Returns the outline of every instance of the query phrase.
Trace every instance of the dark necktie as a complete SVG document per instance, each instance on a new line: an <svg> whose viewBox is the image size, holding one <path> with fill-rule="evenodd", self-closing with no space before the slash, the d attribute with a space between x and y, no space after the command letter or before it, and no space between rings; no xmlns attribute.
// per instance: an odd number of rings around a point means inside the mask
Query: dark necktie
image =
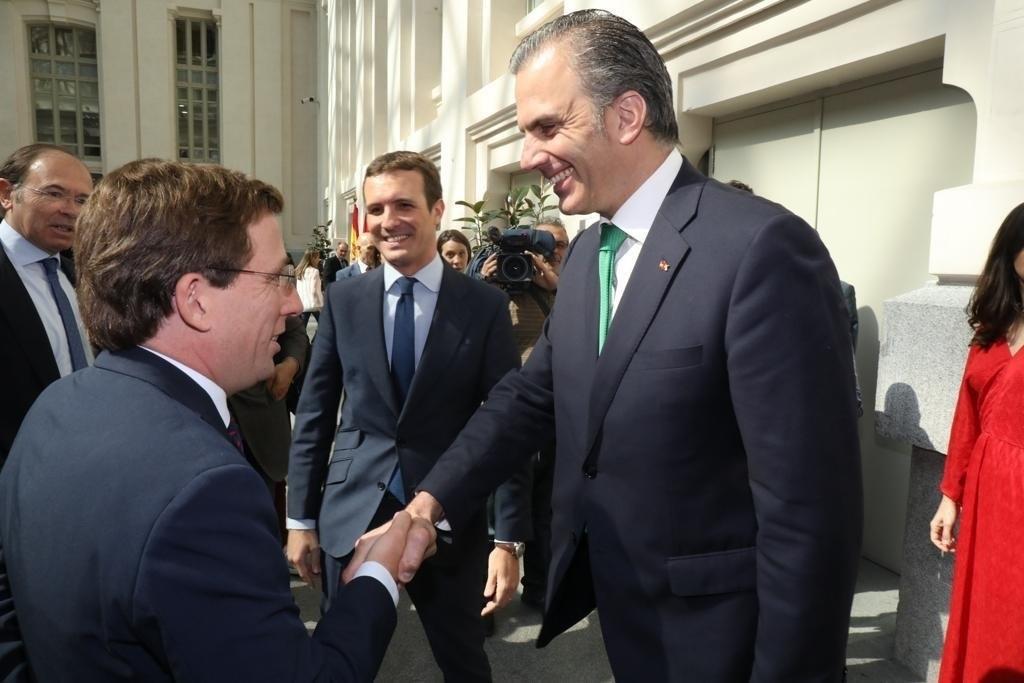
<svg viewBox="0 0 1024 683"><path fill-rule="evenodd" d="M61 319L67 340L73 370L77 371L87 366L87 362L81 335L78 328L71 303L60 283L57 272L59 262L57 258L47 258L41 261L45 270L52 295L56 303Z"/></svg>
<svg viewBox="0 0 1024 683"><path fill-rule="evenodd" d="M401 295L396 309L392 342L391 373L400 404L404 405L415 371L415 344L413 287L416 282L415 278L404 277L397 279Z"/></svg>
<svg viewBox="0 0 1024 683"><path fill-rule="evenodd" d="M227 435L231 441L241 454L245 455L245 451L242 436L238 425L232 416L229 422L227 429Z"/></svg>
<svg viewBox="0 0 1024 683"><path fill-rule="evenodd" d="M606 339L612 315L612 304L614 296L614 270L615 254L627 238L627 234L612 223L604 223L601 227L599 254L600 299L599 305L598 352L600 354Z"/></svg>
<svg viewBox="0 0 1024 683"><path fill-rule="evenodd" d="M396 309L392 342L391 369L392 380L401 406L404 406L415 371L415 342L413 286L417 282L415 278L403 277L397 280L400 290L400 298ZM396 467L388 484L388 489L402 504L406 502L400 463Z"/></svg>

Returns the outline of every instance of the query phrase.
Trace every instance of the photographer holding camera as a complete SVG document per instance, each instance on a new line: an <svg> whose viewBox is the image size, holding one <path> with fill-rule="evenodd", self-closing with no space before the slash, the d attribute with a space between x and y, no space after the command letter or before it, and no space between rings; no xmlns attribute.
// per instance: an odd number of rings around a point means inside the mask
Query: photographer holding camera
<svg viewBox="0 0 1024 683"><path fill-rule="evenodd" d="M470 265L469 274L502 287L510 298L509 308L517 347L524 363L529 356L551 309L558 284L562 261L569 244L566 228L557 217L540 220L532 229L516 228L491 237L495 245L483 249ZM550 550L551 498L553 480L555 445L553 440L534 457L531 508L533 539L525 544L522 603L536 609L543 609Z"/></svg>

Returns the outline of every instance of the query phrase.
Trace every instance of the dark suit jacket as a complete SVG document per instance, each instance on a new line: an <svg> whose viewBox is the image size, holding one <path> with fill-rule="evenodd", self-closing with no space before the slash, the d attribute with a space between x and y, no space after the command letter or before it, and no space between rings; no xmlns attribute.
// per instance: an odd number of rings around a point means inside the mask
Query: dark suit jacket
<svg viewBox="0 0 1024 683"><path fill-rule="evenodd" d="M57 380L60 376L44 326L25 287L2 247L0 247L0 368L4 368L5 388L0 393L0 468L2 468L21 423L32 404L45 387ZM69 279L74 283L74 275L71 262L61 255L61 268Z"/></svg>
<svg viewBox="0 0 1024 683"><path fill-rule="evenodd" d="M335 253L324 260L323 271L323 276L322 280L325 286L330 283L335 281L337 273L343 269L349 266L348 260L339 259Z"/></svg>
<svg viewBox="0 0 1024 683"><path fill-rule="evenodd" d="M649 680L838 681L842 667L861 533L861 484L853 368L847 318L834 266L815 231L782 207L721 185L684 164L654 221L611 324L603 353L597 354L599 229L592 227L576 238L561 275L555 308L527 364L500 384L420 487L436 496L456 530L487 487L556 431L557 445L548 608L539 642L542 646L596 606L587 571L591 569L603 623L621 624L666 645L667 658L635 661L617 675ZM575 556L585 537L593 563ZM668 615L662 624L649 619L653 613Z"/></svg>
<svg viewBox="0 0 1024 683"><path fill-rule="evenodd" d="M284 398L276 401L267 388L266 382L262 381L227 398L230 409L249 448L263 472L273 481L282 482L287 474L288 453L291 441L291 418ZM292 316L286 319L286 330L279 338L281 349L274 361L280 363L286 356L295 359L300 365L294 381L301 379L306 363L310 344L301 316Z"/></svg>
<svg viewBox="0 0 1024 683"><path fill-rule="evenodd" d="M404 406L399 408L390 373L383 331L384 267L374 269L365 275L340 281L329 287L296 416L288 477L288 514L294 519L318 519L320 544L328 554L340 559L350 552L377 509L396 463L400 461L408 498L499 379L518 364L504 292L471 279L445 266L430 332ZM501 498L495 526L499 537L510 540L523 540L529 535L529 503L517 494L522 482L514 482L514 491ZM456 561L468 547L478 548L487 530L482 501L473 506L466 524L450 546L445 543L433 562ZM338 406L343 390L345 395L339 425Z"/></svg>
<svg viewBox="0 0 1024 683"><path fill-rule="evenodd" d="M182 680L197 681L370 680L377 670L397 620L388 590L371 577L350 583L310 639L290 592L288 571L282 554L272 502L261 479L235 449L209 396L182 372L147 351L136 349L99 355L94 366L53 384L33 406L0 481L0 678L12 671L27 650L29 664L41 681Z"/></svg>

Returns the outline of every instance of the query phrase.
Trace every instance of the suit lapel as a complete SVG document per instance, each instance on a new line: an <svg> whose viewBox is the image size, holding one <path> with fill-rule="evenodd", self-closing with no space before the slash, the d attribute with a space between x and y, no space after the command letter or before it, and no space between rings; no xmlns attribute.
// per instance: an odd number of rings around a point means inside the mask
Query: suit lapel
<svg viewBox="0 0 1024 683"><path fill-rule="evenodd" d="M611 402L634 354L660 307L669 288L682 267L690 248L681 234L695 214L703 186L703 178L685 162L659 211L644 243L611 323L604 347L597 361L589 404L586 452L589 456ZM595 295L587 299L594 303L588 316L593 322L593 342L596 347L597 287L595 283Z"/></svg>
<svg viewBox="0 0 1024 683"><path fill-rule="evenodd" d="M380 267L360 276L353 278L354 285L344 290L351 299L352 314L341 318L352 328L351 336L357 348L364 351L366 363L366 370L378 391L396 417L400 412L397 398L391 377L383 326L384 268ZM339 297L336 288L332 288L332 292ZM344 335L339 342L345 344Z"/></svg>
<svg viewBox="0 0 1024 683"><path fill-rule="evenodd" d="M3 248L0 248L0 292L4 293L0 298L0 314L7 318L14 337L41 384L46 385L60 377L59 373L44 326L25 286Z"/></svg>
<svg viewBox="0 0 1024 683"><path fill-rule="evenodd" d="M439 381L441 375L449 365L449 361L456 352L465 333L465 328L471 318L471 312L461 302L468 289L469 281L462 275L445 265L443 272L440 290L425 345L410 388L403 413L429 393L429 389Z"/></svg>

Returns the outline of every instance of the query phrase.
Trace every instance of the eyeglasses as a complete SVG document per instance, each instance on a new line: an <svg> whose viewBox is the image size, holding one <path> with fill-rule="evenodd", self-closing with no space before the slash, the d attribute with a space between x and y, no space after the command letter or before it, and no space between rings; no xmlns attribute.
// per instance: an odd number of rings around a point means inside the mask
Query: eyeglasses
<svg viewBox="0 0 1024 683"><path fill-rule="evenodd" d="M222 272L230 272L263 276L270 283L274 283L275 279L277 285L282 289L289 291L293 290L296 286L297 279L295 273L295 267L289 264L281 272L275 273L256 271L245 269L238 269L215 267L211 266L207 269Z"/></svg>
<svg viewBox="0 0 1024 683"><path fill-rule="evenodd" d="M70 201L78 207L83 207L89 198L89 195L72 195L63 191L55 189L40 189L25 185L19 185L17 188L26 189L40 196L45 201L49 203L65 203Z"/></svg>

